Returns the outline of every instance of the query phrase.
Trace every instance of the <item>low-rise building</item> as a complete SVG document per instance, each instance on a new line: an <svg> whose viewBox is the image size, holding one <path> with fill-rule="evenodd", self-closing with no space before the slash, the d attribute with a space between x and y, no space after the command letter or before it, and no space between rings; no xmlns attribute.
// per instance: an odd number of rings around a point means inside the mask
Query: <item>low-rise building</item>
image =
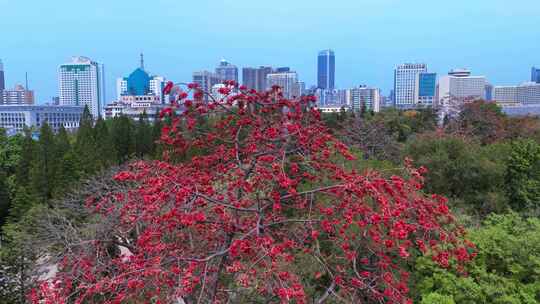
<svg viewBox="0 0 540 304"><path fill-rule="evenodd" d="M33 127L40 128L46 121L56 133L57 133L61 126L70 131L77 129L84 109L84 106L69 106L47 105L0 105L0 127L9 130L12 132L21 132L25 127L29 128Z"/></svg>

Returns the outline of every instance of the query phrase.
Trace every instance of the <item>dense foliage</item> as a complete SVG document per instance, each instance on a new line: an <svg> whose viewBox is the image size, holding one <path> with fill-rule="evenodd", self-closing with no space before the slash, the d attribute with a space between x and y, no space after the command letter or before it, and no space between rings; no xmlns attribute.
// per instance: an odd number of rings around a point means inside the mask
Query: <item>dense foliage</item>
<svg viewBox="0 0 540 304"><path fill-rule="evenodd" d="M475 102L464 105L461 114L439 125L437 113L430 109L402 111L387 109L379 113L364 111L357 113L344 112L322 115L311 109L312 99L284 100L278 91L263 93L242 90L239 98L232 94L233 85L221 90L226 99L206 104L200 102L203 92L191 85L192 99L178 89L179 107L186 106L190 111L179 117L170 109L153 126L143 114L138 123L124 117L93 121L87 112L76 135L61 131L54 135L45 124L38 139L31 132L8 138L0 129L0 219L3 231L0 252L0 303L24 303L33 287L32 297L45 297L49 303L124 303L153 301L159 303L231 302L236 303L348 303L405 302L409 297L415 303L540 303L539 272L540 120L532 117L513 118L505 116L494 103ZM471 244L463 242L458 222L466 227ZM36 278L54 278L45 285L36 285ZM407 233L400 236L399 226Z"/></svg>

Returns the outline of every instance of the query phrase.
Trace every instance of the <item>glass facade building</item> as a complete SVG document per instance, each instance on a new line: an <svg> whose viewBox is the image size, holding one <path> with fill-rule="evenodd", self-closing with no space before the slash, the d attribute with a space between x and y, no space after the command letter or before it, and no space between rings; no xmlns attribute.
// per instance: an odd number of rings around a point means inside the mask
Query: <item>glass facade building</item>
<svg viewBox="0 0 540 304"><path fill-rule="evenodd" d="M318 89L327 89L331 90L335 88L335 55L334 51L330 50L324 50L319 52L318 57L317 73L318 85Z"/></svg>
<svg viewBox="0 0 540 304"><path fill-rule="evenodd" d="M532 67L531 76L531 82L540 83L540 68Z"/></svg>
<svg viewBox="0 0 540 304"><path fill-rule="evenodd" d="M429 106L433 105L433 102L435 98L436 92L436 87L437 77L436 73L430 73L422 72L418 74L416 79L415 96L415 104L418 106Z"/></svg>

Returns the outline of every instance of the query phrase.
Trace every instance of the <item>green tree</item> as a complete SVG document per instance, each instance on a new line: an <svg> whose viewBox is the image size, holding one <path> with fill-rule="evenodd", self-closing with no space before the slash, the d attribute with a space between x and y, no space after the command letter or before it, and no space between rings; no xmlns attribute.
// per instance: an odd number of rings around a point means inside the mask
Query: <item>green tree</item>
<svg viewBox="0 0 540 304"><path fill-rule="evenodd" d="M53 196L55 185L56 169L57 165L55 141L53 132L49 125L45 122L40 129L40 133L36 151L35 160L32 165L30 173L30 178L32 189L38 198L40 202L45 203L49 201Z"/></svg>
<svg viewBox="0 0 540 304"><path fill-rule="evenodd" d="M510 155L508 159L507 170L505 178L506 192L512 207L518 211L530 211L537 212L540 206L540 144L532 140L519 140L512 143Z"/></svg>
<svg viewBox="0 0 540 304"><path fill-rule="evenodd" d="M163 152L161 144L159 143L163 126L162 121L159 117L157 114L152 125L152 151L151 153L153 157L158 159L161 158Z"/></svg>
<svg viewBox="0 0 540 304"><path fill-rule="evenodd" d="M83 174L88 175L93 173L97 171L98 165L96 149L96 143L94 134L93 123L93 119L87 106L85 106L79 125L74 149L79 161L79 167L83 173Z"/></svg>
<svg viewBox="0 0 540 304"><path fill-rule="evenodd" d="M472 229L469 235L470 240L477 246L477 256L466 268L467 275L459 275L446 269L441 269L434 265L432 261L424 257L418 259L416 265L414 273L417 282L413 289L416 294L417 300L426 297L425 303L438 303L428 301L433 292L445 297L447 302L450 297L455 303L476 304L480 303L491 304L525 303L531 304L540 302L540 219L536 218L526 219L514 213L503 215L492 215L488 217L480 228Z"/></svg>
<svg viewBox="0 0 540 304"><path fill-rule="evenodd" d="M137 157L141 158L148 155L152 152L153 141L152 136L152 130L150 125L148 119L146 112L142 112L139 116L136 126L135 135L135 150Z"/></svg>
<svg viewBox="0 0 540 304"><path fill-rule="evenodd" d="M100 169L104 169L107 168L113 164L115 159L116 154L115 150L107 122L100 117L99 117L96 123L94 128L95 132L96 151Z"/></svg>
<svg viewBox="0 0 540 304"><path fill-rule="evenodd" d="M508 145L501 144L484 147L473 141L458 136L435 134L426 134L409 139L402 158L409 157L413 159L415 166L423 166L427 168L426 181L426 192L442 194L452 199L464 202L464 206L471 211L485 215L492 211L505 211L507 204L503 190L505 169L504 155L508 153Z"/></svg>
<svg viewBox="0 0 540 304"><path fill-rule="evenodd" d="M32 132L28 129L24 129L24 137L22 141L22 145L20 158L17 167L15 180L17 185L28 185L30 178L30 173L31 167L36 155L36 143L32 137Z"/></svg>
<svg viewBox="0 0 540 304"><path fill-rule="evenodd" d="M134 132L132 122L127 116L122 115L114 118L112 122L111 136L116 154L116 160L117 164L122 164L130 158L134 152Z"/></svg>
<svg viewBox="0 0 540 304"><path fill-rule="evenodd" d="M79 177L80 173L77 164L76 155L71 147L69 136L62 125L55 139L56 146L55 155L57 162L55 174L55 187L54 196L57 197L66 192Z"/></svg>

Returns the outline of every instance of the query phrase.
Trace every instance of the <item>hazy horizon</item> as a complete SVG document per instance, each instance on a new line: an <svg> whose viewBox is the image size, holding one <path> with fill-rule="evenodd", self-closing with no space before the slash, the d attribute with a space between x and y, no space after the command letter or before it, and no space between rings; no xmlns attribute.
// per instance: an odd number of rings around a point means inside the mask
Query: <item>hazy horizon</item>
<svg viewBox="0 0 540 304"><path fill-rule="evenodd" d="M316 82L316 57L319 50L330 48L336 52L336 85L341 88L362 84L380 87L386 96L393 83L393 68L398 64L406 62L426 62L430 71L445 74L449 69L467 67L476 75L485 75L493 85L514 85L529 80L531 66L540 64L540 30L535 23L540 13L540 2L529 0L514 1L511 8L506 0L454 1L438 5L431 1L364 0L327 2L302 0L294 1L275 0L271 3L260 3L246 0L226 1L201 0L185 4L170 0L162 1L112 1L98 0L84 4L66 0L48 1L26 1L0 0L2 39L0 57L4 64L7 88L23 82L25 72L29 73L30 88L36 90L37 103L43 103L58 95L57 67L76 55L86 56L106 65L107 103L115 97L115 78L128 75L139 64L139 53L144 52L147 71L178 81L189 81L194 70L213 70L223 57L239 67L264 65L289 66L298 72L300 79L310 86Z"/></svg>

